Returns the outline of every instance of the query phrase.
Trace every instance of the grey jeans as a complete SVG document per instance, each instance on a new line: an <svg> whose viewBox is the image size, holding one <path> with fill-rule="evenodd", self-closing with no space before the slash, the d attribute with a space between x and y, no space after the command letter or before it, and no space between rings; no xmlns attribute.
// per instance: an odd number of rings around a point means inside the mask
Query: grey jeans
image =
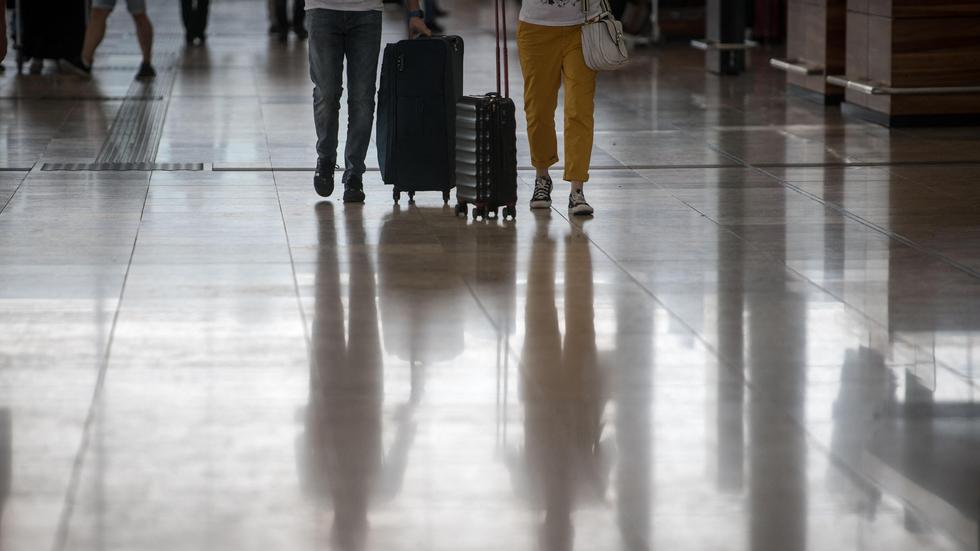
<svg viewBox="0 0 980 551"><path fill-rule="evenodd" d="M382 16L381 11L342 11L323 9L310 9L308 14L310 75L313 82L314 115L317 137L316 149L319 159L329 166L336 164L339 126L340 102L343 91L343 73L345 56L347 61L348 107L348 121L344 181L353 176L361 176L365 171L365 160L370 141L374 115L378 58L381 44Z"/></svg>

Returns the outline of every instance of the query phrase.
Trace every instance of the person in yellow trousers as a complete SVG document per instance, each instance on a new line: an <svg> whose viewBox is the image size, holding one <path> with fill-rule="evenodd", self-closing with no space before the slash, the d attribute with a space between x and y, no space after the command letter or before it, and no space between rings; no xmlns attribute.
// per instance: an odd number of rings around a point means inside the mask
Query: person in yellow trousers
<svg viewBox="0 0 980 551"><path fill-rule="evenodd" d="M535 186L530 203L532 209L550 209L553 184L548 169L559 161L555 117L559 89L564 85L564 143L565 165L563 178L571 183L568 211L575 215L593 215L593 209L586 200L583 191L584 184L588 181L594 132L594 104L596 73L585 64L581 40L581 27L585 20L582 0L523 0L518 31L518 47L524 82L524 100L532 162L536 170Z"/></svg>

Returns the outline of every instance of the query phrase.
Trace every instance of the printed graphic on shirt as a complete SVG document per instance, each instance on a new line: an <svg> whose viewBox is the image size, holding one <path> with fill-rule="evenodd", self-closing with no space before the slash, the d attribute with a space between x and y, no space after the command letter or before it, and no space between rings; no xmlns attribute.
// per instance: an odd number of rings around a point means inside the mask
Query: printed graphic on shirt
<svg viewBox="0 0 980 551"><path fill-rule="evenodd" d="M580 25L584 20L582 9L584 0L523 0L520 15L520 20L529 23L548 26L569 26Z"/></svg>

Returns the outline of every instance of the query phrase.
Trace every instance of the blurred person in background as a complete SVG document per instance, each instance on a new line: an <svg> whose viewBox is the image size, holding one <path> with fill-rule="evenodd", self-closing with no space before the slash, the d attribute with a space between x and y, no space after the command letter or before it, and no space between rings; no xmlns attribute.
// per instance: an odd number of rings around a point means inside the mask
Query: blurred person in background
<svg viewBox="0 0 980 551"><path fill-rule="evenodd" d="M116 0L93 0L90 19L85 33L84 44L80 55L66 59L69 69L86 78L91 77L92 67L95 52L104 37L108 18L116 4ZM142 62L135 79L150 79L156 76L152 63L153 26L146 13L146 0L126 0L127 8L133 19L139 44L142 54Z"/></svg>
<svg viewBox="0 0 980 551"><path fill-rule="evenodd" d="M293 0L292 7L292 19L289 18L287 12L287 4L288 0L274 0L274 10L273 33L278 35L280 42L287 42L289 30L293 31L299 40L305 40L308 36L308 32L305 25L305 15L306 5L305 0ZM357 1L345 0L341 0L340 4L357 4Z"/></svg>
<svg viewBox="0 0 980 551"><path fill-rule="evenodd" d="M438 21L438 19L447 16L448 12L441 8L439 4L439 0L420 0L420 7L425 11L425 17L424 21L426 25L433 33L440 34L445 32L444 28ZM383 3L390 4L404 5L404 0L383 0Z"/></svg>
<svg viewBox="0 0 980 551"><path fill-rule="evenodd" d="M206 40L206 31L209 7L209 0L181 0L181 14L186 33L185 38L187 45L193 45L196 39L202 46Z"/></svg>

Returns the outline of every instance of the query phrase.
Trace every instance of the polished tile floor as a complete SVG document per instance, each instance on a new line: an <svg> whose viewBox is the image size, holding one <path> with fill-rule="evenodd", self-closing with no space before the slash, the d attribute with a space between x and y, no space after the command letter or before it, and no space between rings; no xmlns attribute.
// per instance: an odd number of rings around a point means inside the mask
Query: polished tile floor
<svg viewBox="0 0 980 551"><path fill-rule="evenodd" d="M980 496L980 135L976 129L887 130L786 95L780 76L767 69L760 51L751 72L734 79L706 75L700 54L679 44L638 51L629 70L600 77L594 176L587 191L598 212L594 220L568 220L561 199L550 213L520 209L516 223L456 219L433 193L394 207L375 170L368 174L368 202L361 207L317 199L309 185L314 152L305 43L276 44L265 35L266 9L259 1L215 0L207 48L183 49L176 3L155 0L157 83L134 85L135 41L124 10L114 16L90 83L60 74L52 64L40 75L0 77L0 550L26 550L772 550L976 550ZM455 14L446 24L467 39L467 92L492 89L492 14L476 0L445 1ZM150 130L152 162L202 163L203 171L52 171L55 163L93 163L141 122ZM386 40L401 39L398 13L387 13ZM520 164L527 167L526 135L520 134ZM522 171L521 196L528 196L529 174Z"/></svg>

